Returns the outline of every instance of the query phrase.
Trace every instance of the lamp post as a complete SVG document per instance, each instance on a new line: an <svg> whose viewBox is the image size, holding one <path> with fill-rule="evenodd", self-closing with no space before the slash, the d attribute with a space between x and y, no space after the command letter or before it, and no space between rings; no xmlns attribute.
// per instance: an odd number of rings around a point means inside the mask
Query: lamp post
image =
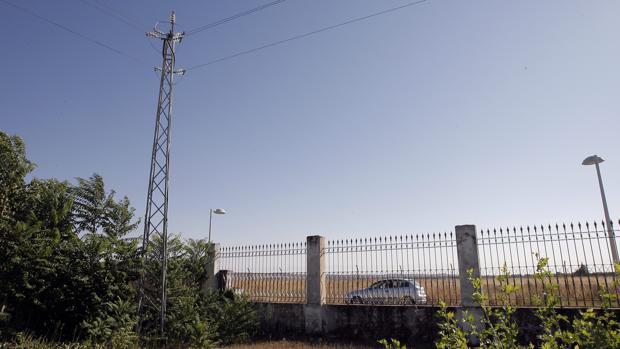
<svg viewBox="0 0 620 349"><path fill-rule="evenodd" d="M226 214L226 211L224 209L218 208L216 209L210 209L209 231L208 240L209 244L211 242L211 238L212 222L212 217L213 213L222 215Z"/></svg>
<svg viewBox="0 0 620 349"><path fill-rule="evenodd" d="M615 238L615 235L612 227L612 223L610 219L609 214L607 203L600 171L599 164L605 160L596 155L592 155L583 160L582 165L595 165L597 173L599 186L601 195L606 222L605 224L607 228L608 235L612 257L614 264L620 264L620 260L618 254Z"/></svg>

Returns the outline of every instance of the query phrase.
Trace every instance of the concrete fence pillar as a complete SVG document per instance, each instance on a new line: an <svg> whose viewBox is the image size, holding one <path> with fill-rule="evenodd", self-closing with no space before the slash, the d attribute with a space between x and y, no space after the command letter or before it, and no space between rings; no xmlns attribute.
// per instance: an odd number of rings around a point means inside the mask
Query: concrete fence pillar
<svg viewBox="0 0 620 349"><path fill-rule="evenodd" d="M307 236L307 264L306 287L306 304L304 309L306 334L321 334L323 326L321 305L325 303L326 294L325 253L325 238L321 236Z"/></svg>
<svg viewBox="0 0 620 349"><path fill-rule="evenodd" d="M474 289L469 279L469 272L472 272L471 277L476 278L480 277L480 269L478 253L477 237L475 225L461 225L455 227L459 268L461 299L461 306L466 307L477 306L473 300Z"/></svg>
<svg viewBox="0 0 620 349"><path fill-rule="evenodd" d="M220 269L220 244L210 243L210 247L213 251L207 260L206 271L206 277L205 281L203 285L203 292L212 291L217 291L219 288L219 284L218 279L216 276Z"/></svg>
<svg viewBox="0 0 620 349"><path fill-rule="evenodd" d="M461 320L466 312L473 315L475 320L473 325L480 330L483 328L482 321L483 312L479 304L475 303L473 295L475 291L469 278L480 278L480 268L478 250L476 225L461 225L455 227L456 240L459 268L461 299L461 306L458 313ZM472 337L469 340L471 345L477 346L479 341L478 338ZM468 330L468 325L464 323L463 329Z"/></svg>

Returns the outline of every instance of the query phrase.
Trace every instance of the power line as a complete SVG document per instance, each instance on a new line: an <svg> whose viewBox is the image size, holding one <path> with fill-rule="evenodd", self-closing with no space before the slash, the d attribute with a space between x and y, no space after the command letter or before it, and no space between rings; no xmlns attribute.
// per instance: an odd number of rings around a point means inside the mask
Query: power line
<svg viewBox="0 0 620 349"><path fill-rule="evenodd" d="M106 44L83 34L74 30L54 21L13 3L7 0L0 0L2 2L12 7L41 20L57 27L63 30L79 37L85 40L118 54L124 56L133 60L140 63L145 63L144 61Z"/></svg>
<svg viewBox="0 0 620 349"><path fill-rule="evenodd" d="M117 14L121 17L125 18L128 21L133 23L142 28L143 27L148 27L148 25L146 26L142 25L145 23L140 20L136 20L136 17L130 16L129 16L118 10L108 5L103 1L99 0L92 0L95 2L100 6L106 8L110 11Z"/></svg>
<svg viewBox="0 0 620 349"><path fill-rule="evenodd" d="M81 2L97 10L102 13L115 19L125 24L135 30L141 33L145 33L146 31L127 17L118 11L113 9L110 7L101 3L95 3L88 0L81 0Z"/></svg>
<svg viewBox="0 0 620 349"><path fill-rule="evenodd" d="M83 3L95 9L104 14L117 20L122 22L134 30L142 34L146 32L137 21L133 20L128 16L117 10L103 3L99 2L95 0L79 0ZM153 49L156 53L160 54L160 51L154 47L151 41L148 41L149 47Z"/></svg>
<svg viewBox="0 0 620 349"><path fill-rule="evenodd" d="M288 0L276 0L271 2L270 2L254 8L244 11L223 19L207 24L186 32L186 37L208 29L218 26L241 17L252 14L256 12L260 11L269 7L278 5Z"/></svg>
<svg viewBox="0 0 620 349"><path fill-rule="evenodd" d="M196 65L186 69L187 71L197 69L228 60L241 56L276 46L296 40L311 36L323 32L338 28L350 24L368 19L385 14L423 3L429 0L417 0L419 1L410 2L400 6L384 10L361 17L356 18L333 25L321 28L313 31L298 35L250 49L204 63Z"/></svg>

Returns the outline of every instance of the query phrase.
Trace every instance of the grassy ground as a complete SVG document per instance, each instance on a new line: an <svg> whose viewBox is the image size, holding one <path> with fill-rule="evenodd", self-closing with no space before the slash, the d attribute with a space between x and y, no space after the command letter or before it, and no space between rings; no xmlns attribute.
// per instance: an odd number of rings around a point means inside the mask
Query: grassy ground
<svg viewBox="0 0 620 349"><path fill-rule="evenodd" d="M224 349L320 349L371 349L380 347L378 346L362 346L350 344L310 344L302 342L286 341L271 341L267 342L239 345L233 345Z"/></svg>

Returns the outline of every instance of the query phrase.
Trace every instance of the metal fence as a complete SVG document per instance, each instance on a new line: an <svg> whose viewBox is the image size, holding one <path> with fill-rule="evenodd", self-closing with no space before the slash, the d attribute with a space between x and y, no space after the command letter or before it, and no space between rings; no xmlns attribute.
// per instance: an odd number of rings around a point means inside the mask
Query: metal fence
<svg viewBox="0 0 620 349"><path fill-rule="evenodd" d="M613 265L607 228L604 223L564 224L488 229L480 230L478 234L478 244L483 293L487 296L490 305L501 305L507 303L518 306L537 306L544 295L544 284L551 285L559 297L559 307L598 307L604 303L600 293L607 292L613 295L610 306L619 308L618 297L618 288L613 285L616 280ZM503 283L512 285L517 291L508 297L502 297L501 281L496 277L504 272L510 275ZM537 262L542 258L548 259L547 269L550 273L544 278L536 278ZM618 232L611 224L612 231Z"/></svg>
<svg viewBox="0 0 620 349"><path fill-rule="evenodd" d="M306 242L301 243L295 243L226 247L221 248L219 258L221 270L227 270L226 288L238 294L247 294L252 301L261 302L296 303L305 303L306 295Z"/></svg>
<svg viewBox="0 0 620 349"><path fill-rule="evenodd" d="M325 257L327 265L326 280L326 301L330 304L341 304L346 303L361 304L437 305L441 299L450 305L457 305L460 301L456 244L453 233L430 234L351 239L328 241L325 251Z"/></svg>
<svg viewBox="0 0 620 349"><path fill-rule="evenodd" d="M319 299L329 304L423 305L437 305L441 300L452 306L461 305L461 294L458 251L467 265L479 265L483 292L491 305L537 306L545 293L545 284L558 296L558 307L600 307L607 298L609 307L620 308L620 286L615 286L617 279L612 258L608 227L603 223L581 223L487 229L465 234L462 227L457 227L459 242L453 233L424 234L335 240L313 245L324 238L310 240L313 247L309 257L307 242L297 243L228 247L220 249L220 270L227 270L226 288L235 292L248 294L254 302L268 302L306 303L307 284L311 286L312 295L319 294ZM538 261L547 260L545 277L536 277ZM502 291L508 283L515 292L506 297ZM610 223L611 235L617 235L618 230ZM478 252L478 260L473 260L472 248ZM507 275L502 279L497 277L503 274ZM313 265L307 266L309 259ZM605 298L604 293L612 295Z"/></svg>

